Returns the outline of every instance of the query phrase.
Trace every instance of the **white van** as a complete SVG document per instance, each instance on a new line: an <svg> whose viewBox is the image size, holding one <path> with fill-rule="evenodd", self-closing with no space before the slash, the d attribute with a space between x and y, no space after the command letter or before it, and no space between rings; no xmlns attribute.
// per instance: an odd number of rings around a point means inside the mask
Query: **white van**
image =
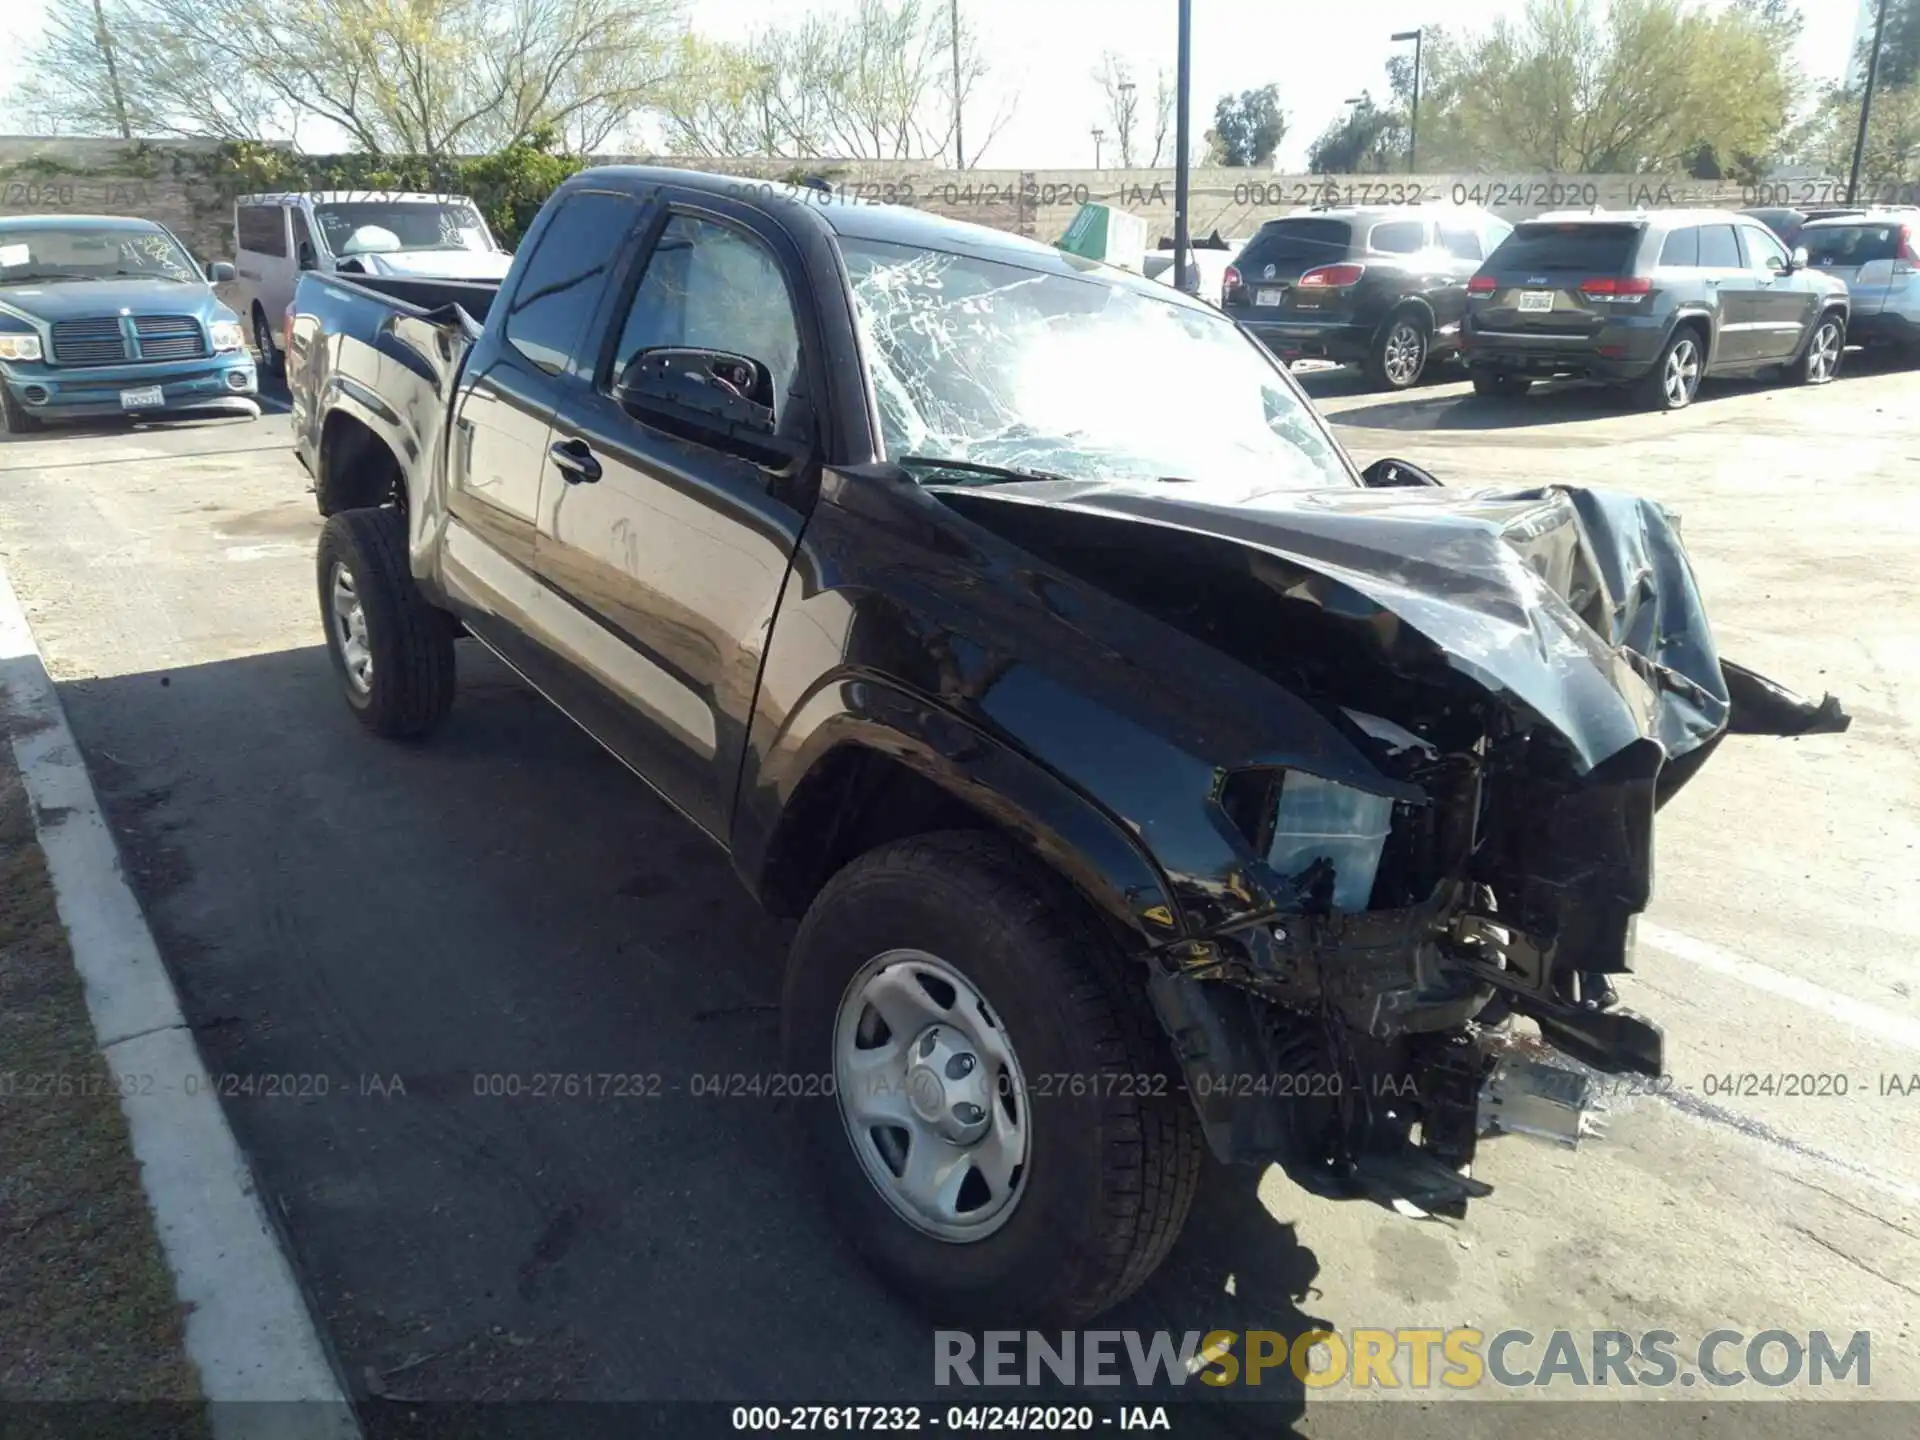
<svg viewBox="0 0 1920 1440"><path fill-rule="evenodd" d="M341 191L251 195L235 203L235 310L247 322L263 369L278 375L285 364L276 338L301 270L454 279L504 279L513 256L498 245L471 199L461 196L369 191Z"/></svg>

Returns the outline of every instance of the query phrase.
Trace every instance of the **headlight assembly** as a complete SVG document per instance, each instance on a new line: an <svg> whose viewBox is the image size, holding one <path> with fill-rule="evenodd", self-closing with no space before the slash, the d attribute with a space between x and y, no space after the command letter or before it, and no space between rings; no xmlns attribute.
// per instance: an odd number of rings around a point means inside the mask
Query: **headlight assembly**
<svg viewBox="0 0 1920 1440"><path fill-rule="evenodd" d="M0 334L0 360L19 361L39 361L43 354L41 342L37 335L28 333Z"/></svg>
<svg viewBox="0 0 1920 1440"><path fill-rule="evenodd" d="M1226 816L1280 877L1298 878L1319 859L1333 866L1332 905L1341 911L1358 912L1368 909L1392 824L1394 803L1390 797L1375 795L1298 770L1262 769L1237 772L1229 777L1219 799Z"/></svg>
<svg viewBox="0 0 1920 1440"><path fill-rule="evenodd" d="M210 326L210 338L215 352L220 353L243 350L247 341L242 327L237 321L214 321Z"/></svg>

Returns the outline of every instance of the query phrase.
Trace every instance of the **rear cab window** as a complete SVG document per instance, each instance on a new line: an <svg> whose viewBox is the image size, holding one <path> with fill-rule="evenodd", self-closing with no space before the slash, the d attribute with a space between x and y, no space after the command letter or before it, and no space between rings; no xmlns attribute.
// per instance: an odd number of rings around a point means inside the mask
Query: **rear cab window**
<svg viewBox="0 0 1920 1440"><path fill-rule="evenodd" d="M1617 275L1629 273L1643 227L1634 224L1570 223L1522 223L1500 244L1488 264L1503 270L1577 270L1593 275Z"/></svg>
<svg viewBox="0 0 1920 1440"><path fill-rule="evenodd" d="M1802 231L1799 242L1807 248L1809 265L1816 267L1856 267L1875 261L1901 258L1901 226L1896 223L1853 223L1855 224L1810 227Z"/></svg>
<svg viewBox="0 0 1920 1440"><path fill-rule="evenodd" d="M1300 216L1269 222L1260 229L1235 263L1244 274L1270 264L1316 265L1346 258L1352 242L1351 226L1347 220L1328 217Z"/></svg>
<svg viewBox="0 0 1920 1440"><path fill-rule="evenodd" d="M1394 220L1375 224L1368 235L1368 249L1376 253L1399 254L1412 254L1426 248L1428 243L1426 225L1423 220Z"/></svg>

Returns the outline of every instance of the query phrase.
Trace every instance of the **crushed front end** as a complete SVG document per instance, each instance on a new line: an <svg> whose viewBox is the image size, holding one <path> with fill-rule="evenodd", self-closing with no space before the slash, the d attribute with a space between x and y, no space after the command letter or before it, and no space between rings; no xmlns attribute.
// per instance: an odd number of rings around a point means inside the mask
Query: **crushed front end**
<svg viewBox="0 0 1920 1440"><path fill-rule="evenodd" d="M1198 803L1213 834L1161 814L1141 826L1179 903L1179 934L1154 950L1150 988L1216 1155L1225 1160L1278 1162L1308 1187L1449 1214L1489 1188L1469 1174L1477 1139L1504 1130L1575 1142L1585 1131L1590 1072L1662 1074L1662 1031L1619 1003L1613 980L1632 966L1636 920L1652 896L1655 815L1729 733L1807 734L1847 728L1832 699L1814 705L1719 658L1676 528L1659 506L1627 496L1554 487L1516 492L1313 492L1209 504L1203 496L1078 485L969 501L969 510L1027 548L1230 660L1216 695L1228 696L1245 666L1302 706L1277 730L1222 721L1208 733L1217 750L1240 746Z"/></svg>

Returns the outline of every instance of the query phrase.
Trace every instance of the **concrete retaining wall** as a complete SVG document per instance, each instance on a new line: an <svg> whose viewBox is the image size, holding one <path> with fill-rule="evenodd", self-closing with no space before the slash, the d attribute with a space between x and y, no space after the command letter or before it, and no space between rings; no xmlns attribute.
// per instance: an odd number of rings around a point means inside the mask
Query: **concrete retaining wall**
<svg viewBox="0 0 1920 1440"><path fill-rule="evenodd" d="M1760 187L1671 177L1510 175L1290 176L1212 167L1193 172L1190 226L1194 236L1245 237L1264 220L1318 203L1476 203L1512 219L1560 208L1818 203L1838 198L1842 187L1832 179L1801 179ZM143 215L169 225L204 259L230 258L234 181L218 174L216 142L177 141L128 143L115 140L0 137L0 215L51 212ZM1171 170L955 171L922 164L887 162L825 162L813 168L835 180L846 194L918 207L1048 241L1061 235L1082 203L1108 202L1147 219L1151 240L1173 232L1173 176ZM650 163L719 170L749 179L777 179L795 170L794 162L748 160L721 162L628 156L605 157L606 163Z"/></svg>

